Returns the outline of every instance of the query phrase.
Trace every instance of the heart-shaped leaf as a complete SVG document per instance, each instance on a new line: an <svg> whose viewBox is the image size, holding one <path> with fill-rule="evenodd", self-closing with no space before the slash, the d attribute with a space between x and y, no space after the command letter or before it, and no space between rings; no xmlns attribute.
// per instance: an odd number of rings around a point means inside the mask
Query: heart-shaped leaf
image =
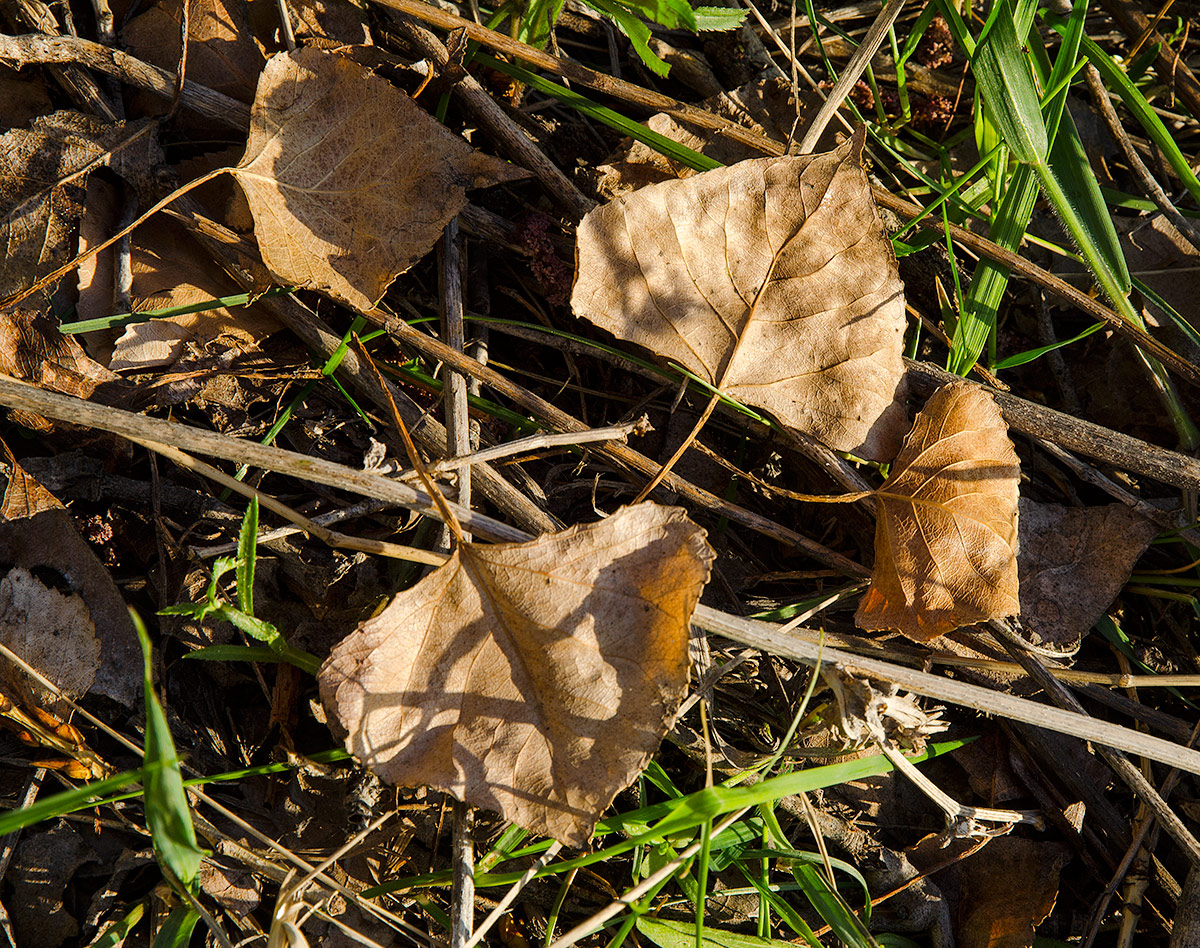
<svg viewBox="0 0 1200 948"><path fill-rule="evenodd" d="M1017 538L1019 462L998 407L987 391L966 383L953 383L938 390L918 415L883 488L875 493L877 516L874 577L856 613L856 624L867 630L894 630L920 641L930 640L966 624L1018 614Z"/></svg>
<svg viewBox="0 0 1200 948"><path fill-rule="evenodd" d="M468 203L464 191L526 176L524 171L473 149L422 110L405 93L349 58L315 48L305 48L271 57L259 78L245 157L233 172L250 203L263 262L282 283L321 289L359 309L370 308L398 274L405 271L433 247L447 223Z"/></svg>
<svg viewBox="0 0 1200 948"><path fill-rule="evenodd" d="M500 811L507 820L575 846L585 843L603 810L645 767L671 723L687 685L689 624L714 556L701 531L680 509L643 504L623 509L604 521L519 544L462 544L450 559L336 646L318 676L324 705L347 732L346 748L389 783L434 786L475 805Z"/></svg>
<svg viewBox="0 0 1200 948"><path fill-rule="evenodd" d="M768 411L783 425L810 434L834 448L877 460L893 457L908 423L904 407L902 348L905 323L903 288L860 161L862 132L833 152L812 156L754 159L641 189L590 212L578 228L578 274L571 301L576 314L691 371L733 399Z"/></svg>

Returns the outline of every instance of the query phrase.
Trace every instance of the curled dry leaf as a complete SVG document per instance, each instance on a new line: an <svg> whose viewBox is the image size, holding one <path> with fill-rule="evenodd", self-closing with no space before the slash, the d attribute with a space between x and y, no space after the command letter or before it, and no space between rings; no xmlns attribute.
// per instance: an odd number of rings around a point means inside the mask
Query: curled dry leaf
<svg viewBox="0 0 1200 948"><path fill-rule="evenodd" d="M318 675L323 702L349 735L345 746L382 778L397 785L432 785L475 805L500 811L507 820L575 846L585 843L604 808L644 768L670 725L687 685L689 622L706 580L713 554L700 529L679 509L645 504L623 509L604 521L519 544L462 545L448 561L337 645Z"/></svg>
<svg viewBox="0 0 1200 948"><path fill-rule="evenodd" d="M448 222L467 204L465 190L523 178L527 173L496 158L477 152L423 111L402 91L347 57L312 47L272 56L260 76L245 156L234 173L250 204L263 262L282 283L321 289L359 309L371 308L392 281L432 248Z"/></svg>
<svg viewBox="0 0 1200 948"><path fill-rule="evenodd" d="M918 415L883 488L876 492L877 518L874 577L856 613L856 623L866 630L894 630L920 641L933 639L961 626L1018 613L1017 539L1019 462L998 407L986 390L964 383L953 383L938 390Z"/></svg>
<svg viewBox="0 0 1200 948"><path fill-rule="evenodd" d="M681 365L732 398L770 412L781 424L814 436L834 448L877 460L893 457L905 428L902 347L905 324L903 288L860 161L862 132L838 149L822 155L748 160L681 180L647 186L588 213L578 230L578 274L571 301L575 313L620 337Z"/></svg>

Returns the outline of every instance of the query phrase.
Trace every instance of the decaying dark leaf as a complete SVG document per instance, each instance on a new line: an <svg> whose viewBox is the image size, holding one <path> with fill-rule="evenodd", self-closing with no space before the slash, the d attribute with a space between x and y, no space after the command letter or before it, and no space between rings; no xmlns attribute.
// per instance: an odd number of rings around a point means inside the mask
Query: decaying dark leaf
<svg viewBox="0 0 1200 948"><path fill-rule="evenodd" d="M1022 625L1042 640L1064 650L1074 646L1110 605L1128 579L1136 561L1159 532L1159 528L1121 503L1099 507L1071 508L1020 499L1020 550L1018 561Z"/></svg>
<svg viewBox="0 0 1200 948"><path fill-rule="evenodd" d="M389 783L434 786L478 806L499 810L509 821L576 846L585 842L604 808L643 770L669 726L687 685L689 623L714 556L700 529L678 509L643 504L621 510L604 521L519 544L463 544L452 558L337 645L319 674L322 701L348 734L347 748Z"/></svg>
<svg viewBox="0 0 1200 948"><path fill-rule="evenodd" d="M691 371L732 398L770 412L782 425L808 433L834 448L877 460L893 457L907 424L901 355L905 325L903 288L859 158L863 142L861 133L836 151L814 156L754 159L687 178L645 187L588 213L578 230L578 274L570 303L576 314Z"/></svg>
<svg viewBox="0 0 1200 948"><path fill-rule="evenodd" d="M894 630L921 641L933 639L963 625L1018 614L1017 538L1019 462L999 410L989 394L978 386L958 382L937 390L917 417L885 484L876 494L877 517L874 576L857 612L856 623L867 630Z"/></svg>

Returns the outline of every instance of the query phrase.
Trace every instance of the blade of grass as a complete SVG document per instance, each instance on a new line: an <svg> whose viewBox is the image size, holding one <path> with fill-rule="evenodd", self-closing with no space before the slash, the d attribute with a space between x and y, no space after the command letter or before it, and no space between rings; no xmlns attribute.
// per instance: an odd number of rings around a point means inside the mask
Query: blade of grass
<svg viewBox="0 0 1200 948"><path fill-rule="evenodd" d="M186 948L190 940L195 927L201 916L190 906L180 906L172 910L154 940L152 948Z"/></svg>
<svg viewBox="0 0 1200 948"><path fill-rule="evenodd" d="M189 890L196 886L196 878L204 853L197 844L189 806L184 788L177 754L167 721L154 689L150 641L140 617L130 610L142 646L146 716L144 790L146 822L151 834L154 851L168 880Z"/></svg>
<svg viewBox="0 0 1200 948"><path fill-rule="evenodd" d="M852 761L822 766L768 779L749 786L733 788L718 786L697 791L677 800L667 801L608 818L597 825L597 833L625 832L631 836L603 850L548 866L538 877L589 866L668 836L692 832L704 822L744 807L750 807L798 792L806 792L844 782L891 771L893 765L881 754ZM363 897L370 898L404 889L446 884L452 878L447 871L395 880L363 891ZM512 885L523 873L476 874L476 887ZM926 753L912 759L917 762L950 753L967 742L959 740L930 745ZM549 843L512 853L515 859L539 851ZM656 820L652 828L641 829Z"/></svg>
<svg viewBox="0 0 1200 948"><path fill-rule="evenodd" d="M124 942L143 915L145 908L144 903L136 903L123 918L109 925L97 939L90 944L89 948L119 948Z"/></svg>
<svg viewBox="0 0 1200 948"><path fill-rule="evenodd" d="M584 114L650 147L671 159L699 171L709 170L721 166L721 162L703 155L651 130L647 127L595 102L583 95L516 65L502 61L482 52L475 55L476 60L537 90L558 100Z"/></svg>

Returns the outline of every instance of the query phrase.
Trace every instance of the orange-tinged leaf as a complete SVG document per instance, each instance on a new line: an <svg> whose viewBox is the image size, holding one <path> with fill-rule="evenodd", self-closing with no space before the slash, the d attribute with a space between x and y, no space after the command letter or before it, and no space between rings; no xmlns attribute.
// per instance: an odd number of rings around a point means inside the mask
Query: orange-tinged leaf
<svg viewBox="0 0 1200 948"><path fill-rule="evenodd" d="M526 176L524 171L476 151L433 119L397 88L347 57L316 48L305 48L272 56L260 76L245 156L233 172L250 204L263 262L282 283L319 289L360 309L370 308L399 273L404 272L432 248L447 223L468 203L464 191Z"/></svg>
<svg viewBox="0 0 1200 948"><path fill-rule="evenodd" d="M876 492L877 517L874 577L856 613L856 624L867 630L896 630L918 641L930 640L966 624L1018 614L1017 538L1019 462L998 407L986 390L966 383L954 383L938 390L918 415L883 488Z"/></svg>
<svg viewBox="0 0 1200 948"><path fill-rule="evenodd" d="M576 314L691 371L732 398L769 412L783 425L811 435L834 448L881 461L894 456L905 428L902 350L905 321L903 288L860 161L861 133L836 150L822 155L757 159L642 188L588 213L578 230L578 274L571 301Z"/></svg>
<svg viewBox="0 0 1200 948"><path fill-rule="evenodd" d="M603 521L520 544L463 544L450 559L336 646L318 676L323 702L348 733L346 747L389 783L434 786L477 806L499 810L507 820L575 846L585 843L602 811L645 767L671 723L687 686L689 622L707 577L713 554L701 531L680 509L644 504L625 508Z"/></svg>

